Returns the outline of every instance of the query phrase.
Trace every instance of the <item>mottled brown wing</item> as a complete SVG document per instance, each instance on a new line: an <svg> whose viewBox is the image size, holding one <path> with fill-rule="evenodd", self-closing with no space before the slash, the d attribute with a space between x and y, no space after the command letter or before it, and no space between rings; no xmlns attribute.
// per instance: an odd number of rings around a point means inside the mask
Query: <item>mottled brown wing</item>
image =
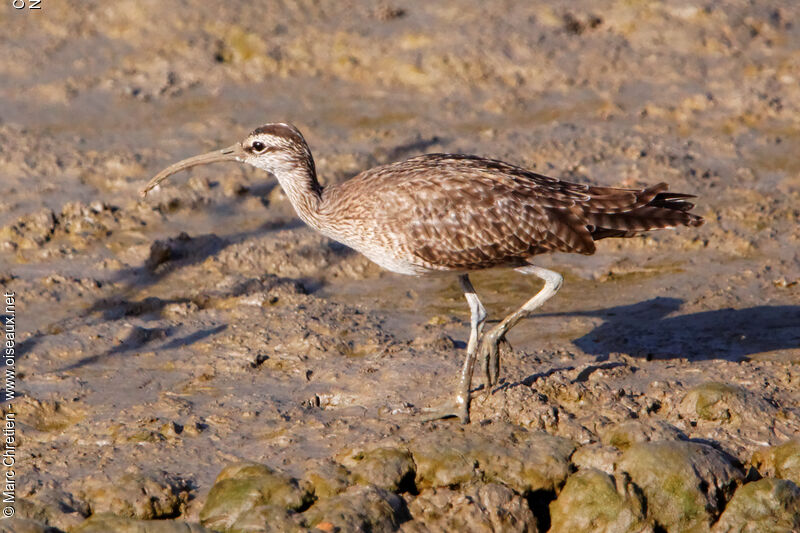
<svg viewBox="0 0 800 533"><path fill-rule="evenodd" d="M641 190L589 186L552 179L499 161L470 156L449 154L430 154L371 169L343 184L329 198L329 207L336 212L338 223L350 218L360 233L368 231L386 247L420 259L430 268L466 270L525 263L531 256L544 252L557 251L591 254L595 251L595 240L610 237L628 237L650 229L702 224L702 218L687 212L694 206L685 200L692 195L667 192L667 185L663 183Z"/></svg>
<svg viewBox="0 0 800 533"><path fill-rule="evenodd" d="M585 187L561 182L533 174L503 163L477 158L433 154L405 162L404 174L407 179L400 180L387 196L405 207L406 211L391 214L395 224L401 222L410 252L433 266L448 269L479 269L493 266L521 264L535 254L551 251L590 253L596 248L575 201L585 198Z"/></svg>

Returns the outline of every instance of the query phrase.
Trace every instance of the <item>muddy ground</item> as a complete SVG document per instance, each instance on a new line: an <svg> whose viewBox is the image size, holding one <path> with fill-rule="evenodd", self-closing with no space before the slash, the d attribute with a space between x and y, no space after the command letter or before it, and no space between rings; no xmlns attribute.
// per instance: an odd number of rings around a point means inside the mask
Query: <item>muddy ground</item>
<svg viewBox="0 0 800 533"><path fill-rule="evenodd" d="M174 531L282 531L315 527L322 531L628 531L735 530L748 521L770 530L800 528L800 213L800 9L795 2L466 2L199 2L43 0L40 10L0 8L0 283L17 296L17 398L4 408L18 414L15 521L0 521L13 531ZM667 180L673 190L695 194L705 226L600 243L596 256L543 256L538 264L564 273L566 282L558 296L511 332L499 387L476 391L472 424L464 429L455 420L421 423L419 409L444 402L454 388L468 332L468 309L454 278L413 279L390 274L302 225L271 176L232 164L197 168L170 181L144 201L137 192L156 171L183 157L230 144L263 122L292 121L307 135L322 183L338 183L372 166L428 152L461 152L499 158L555 177L608 186L638 187ZM498 319L538 290L538 282L507 270L472 277L492 319Z"/></svg>

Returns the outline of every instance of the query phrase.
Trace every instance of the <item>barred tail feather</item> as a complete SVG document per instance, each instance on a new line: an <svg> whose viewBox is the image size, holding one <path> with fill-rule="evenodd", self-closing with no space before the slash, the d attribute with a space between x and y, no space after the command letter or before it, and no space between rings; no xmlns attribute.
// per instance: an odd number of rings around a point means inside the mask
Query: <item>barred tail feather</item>
<svg viewBox="0 0 800 533"><path fill-rule="evenodd" d="M681 226L699 226L703 224L703 218L689 212L695 205L688 201L694 195L667 192L667 184L662 183L640 191L617 189L617 195L609 188L596 188L597 196L592 195L591 200L584 205L584 214L591 237L595 240L612 237L630 237L649 230L671 228ZM635 201L630 201L632 192L635 192ZM620 205L628 199L628 206Z"/></svg>

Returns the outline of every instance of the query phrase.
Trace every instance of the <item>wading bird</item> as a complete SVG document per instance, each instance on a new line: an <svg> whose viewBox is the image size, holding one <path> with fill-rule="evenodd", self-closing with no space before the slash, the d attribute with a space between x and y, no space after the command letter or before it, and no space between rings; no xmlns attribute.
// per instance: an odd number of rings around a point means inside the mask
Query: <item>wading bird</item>
<svg viewBox="0 0 800 533"><path fill-rule="evenodd" d="M443 273L457 274L471 313L469 339L459 382L453 400L441 409L432 410L430 419L456 415L464 424L469 421L470 390L475 362L480 359L488 388L497 383L499 370L499 345L512 327L554 295L563 283L561 274L532 264L535 255L555 251L594 254L596 240L611 237L628 237L653 229L702 225L703 218L690 213L692 195L668 192L666 182L640 190L589 186L549 178L503 162L470 155L428 154L370 169L341 184L323 187L318 181L311 152L300 131L290 124L272 123L257 128L242 141L224 149L185 159L161 171L142 189L144 195L170 175L193 166L223 161L244 162L275 175L301 220L323 234L355 250L389 271L415 276ZM531 274L544 280L544 287L517 310L483 333L486 312L470 281L468 272L496 267L512 267L522 274Z"/></svg>

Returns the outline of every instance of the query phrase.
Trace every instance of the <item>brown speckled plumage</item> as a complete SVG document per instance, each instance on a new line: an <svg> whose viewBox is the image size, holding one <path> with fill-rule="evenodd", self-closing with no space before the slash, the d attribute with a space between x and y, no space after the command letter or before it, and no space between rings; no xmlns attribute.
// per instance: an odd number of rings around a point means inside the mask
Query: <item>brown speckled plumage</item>
<svg viewBox="0 0 800 533"><path fill-rule="evenodd" d="M381 246L387 254L395 254L425 270L466 271L501 266L519 266L540 253L556 251L590 254L595 252L594 241L602 238L630 236L651 229L700 224L703 219L686 212L694 206L686 201L689 195L667 193L664 183L642 190L591 187L548 178L502 162L471 156L444 154L428 154L405 161L370 169L342 184L323 190L317 216L322 223L335 223L348 240L359 238L359 233L367 228L370 235L367 246Z"/></svg>
<svg viewBox="0 0 800 533"><path fill-rule="evenodd" d="M471 311L471 330L461 377L451 410L437 411L435 418L452 415L469 422L469 402L473 368L479 354L485 372L487 387L496 383L499 375L499 347L509 329L559 291L563 279L558 273L530 264L535 255L555 251L594 254L596 241L607 237L628 237L653 229L701 225L704 219L691 213L690 195L668 192L665 182L640 190L587 186L549 178L500 161L473 156L446 154L430 154L370 169L341 184L323 188L318 182L312 155L301 133L289 124L268 124L253 131L244 141L222 150L190 158L171 165L153 178L143 190L144 194L174 173L192 166L219 161L241 161L270 172L277 178L301 219L327 236L357 250L381 266L393 272L414 275L438 272L456 272ZM520 273L534 275L544 280L544 287L516 311L484 333L486 313L467 275L471 271L501 266L517 267Z"/></svg>

